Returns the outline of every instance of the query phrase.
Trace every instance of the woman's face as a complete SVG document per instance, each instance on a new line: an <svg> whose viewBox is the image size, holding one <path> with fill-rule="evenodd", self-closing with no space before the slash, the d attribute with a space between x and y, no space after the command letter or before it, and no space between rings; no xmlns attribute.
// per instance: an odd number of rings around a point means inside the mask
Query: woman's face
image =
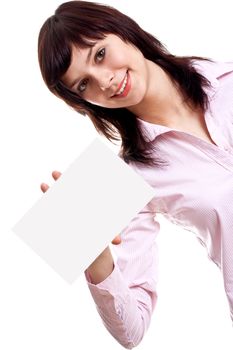
<svg viewBox="0 0 233 350"><path fill-rule="evenodd" d="M146 60L141 52L133 46L123 41L117 36L113 34L109 34L102 40L95 41L95 45L91 48L80 49L74 46L72 50L72 59L69 67L62 80L71 90L75 92L85 100L93 104L109 108L125 108L136 105L142 101L148 88L149 80L149 72Z"/></svg>

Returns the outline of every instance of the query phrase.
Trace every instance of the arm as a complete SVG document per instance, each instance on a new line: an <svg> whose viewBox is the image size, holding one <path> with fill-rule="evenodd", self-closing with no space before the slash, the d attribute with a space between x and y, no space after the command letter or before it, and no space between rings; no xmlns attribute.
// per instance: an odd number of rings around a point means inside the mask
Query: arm
<svg viewBox="0 0 233 350"><path fill-rule="evenodd" d="M122 243L113 247L117 257L116 262L113 261L109 247L106 251L106 255L98 262L96 266L92 265L85 273L89 288L100 316L105 326L115 339L124 347L130 349L138 345L142 339L150 324L151 316L156 304L157 298L156 288L157 280L158 255L157 250L156 239L159 229L159 224L154 219L155 214L150 209L148 204L131 222L121 233ZM104 272L101 276L97 274L104 270Z"/></svg>
<svg viewBox="0 0 233 350"><path fill-rule="evenodd" d="M114 261L109 247L107 247L96 259L88 268L87 270L87 274L91 283L96 285L100 283L106 279L112 272L114 268Z"/></svg>

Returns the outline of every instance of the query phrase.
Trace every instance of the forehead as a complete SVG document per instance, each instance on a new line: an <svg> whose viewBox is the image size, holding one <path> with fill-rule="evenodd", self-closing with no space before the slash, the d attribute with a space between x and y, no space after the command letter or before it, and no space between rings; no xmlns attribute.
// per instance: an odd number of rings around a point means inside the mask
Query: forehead
<svg viewBox="0 0 233 350"><path fill-rule="evenodd" d="M105 44L120 45L127 45L120 37L114 34L105 34L103 39L91 39L89 38L85 39L86 45L87 46L81 46L73 44L71 46L72 53L71 57L71 61L77 57L77 54L81 59L83 56L85 57L89 51L91 47L93 47L97 45Z"/></svg>
<svg viewBox="0 0 233 350"><path fill-rule="evenodd" d="M71 62L67 70L63 76L61 78L62 82L66 85L69 86L73 80L75 78L83 72L87 64L86 61L89 51L91 47L80 48L80 47L73 45L71 47Z"/></svg>

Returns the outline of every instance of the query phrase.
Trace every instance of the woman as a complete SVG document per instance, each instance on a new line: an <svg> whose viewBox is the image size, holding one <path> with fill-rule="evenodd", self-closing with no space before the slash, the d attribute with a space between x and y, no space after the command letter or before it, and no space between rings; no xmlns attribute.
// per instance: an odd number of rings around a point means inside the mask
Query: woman
<svg viewBox="0 0 233 350"><path fill-rule="evenodd" d="M224 285L230 308L230 314L233 321L233 210L231 205L233 192L233 63L219 63L200 57L180 57L170 54L160 41L142 29L130 18L111 7L84 1L70 1L59 6L54 15L47 19L40 31L38 46L40 68L44 81L52 93L63 100L76 111L90 118L97 131L112 141L121 138L120 156L155 189L155 196L120 235L113 240L118 261L114 262L108 246L85 272L88 285L100 315L107 329L125 348L131 348L139 344L148 328L157 299L157 250L156 239L160 228L155 213L161 213L174 223L194 232L201 243L206 247L209 258L221 269ZM54 170L53 176L55 180L62 174ZM43 183L40 187L44 193L49 187Z"/></svg>

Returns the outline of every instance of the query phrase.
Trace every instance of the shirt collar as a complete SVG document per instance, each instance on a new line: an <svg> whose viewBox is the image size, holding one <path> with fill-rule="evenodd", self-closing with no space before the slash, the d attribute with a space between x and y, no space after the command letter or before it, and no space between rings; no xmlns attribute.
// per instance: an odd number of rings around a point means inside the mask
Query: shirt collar
<svg viewBox="0 0 233 350"><path fill-rule="evenodd" d="M233 71L233 62L220 62L196 60L192 62L196 70L208 79L210 83L210 87L205 87L204 89L207 94L210 102L213 99L219 87L219 78L223 75L229 72ZM157 137L162 134L173 130L173 129L165 126L152 123L148 122L137 117L138 124L142 132L144 137L147 142L152 141Z"/></svg>
<svg viewBox="0 0 233 350"><path fill-rule="evenodd" d="M142 132L146 142L149 142L154 140L155 138L164 133L173 130L170 128L165 126L152 123L148 122L137 117L138 124Z"/></svg>

